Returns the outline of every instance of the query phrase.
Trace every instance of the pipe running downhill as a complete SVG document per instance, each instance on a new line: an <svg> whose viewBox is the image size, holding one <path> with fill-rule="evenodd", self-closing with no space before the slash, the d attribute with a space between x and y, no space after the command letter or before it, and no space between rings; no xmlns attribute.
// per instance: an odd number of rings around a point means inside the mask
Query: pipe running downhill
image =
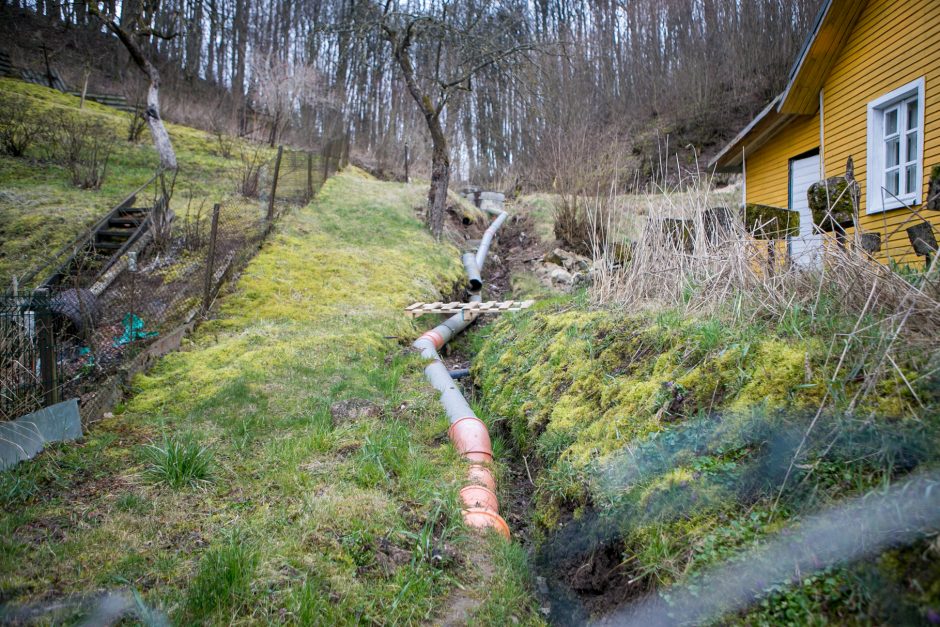
<svg viewBox="0 0 940 627"><path fill-rule="evenodd" d="M488 465L493 461L492 445L486 425L478 418L463 396L438 352L448 342L472 322L459 313L420 336L413 344L430 363L425 368L426 378L440 394L440 399L450 422L448 434L459 454L469 462L466 485L460 490L464 521L468 526L479 529L492 528L508 539L510 535L509 526L499 514L495 479ZM485 232L476 254L466 253L462 258L468 278L472 301L481 301L482 278L480 272L496 232L509 215L504 210L486 209L489 214L496 216Z"/></svg>

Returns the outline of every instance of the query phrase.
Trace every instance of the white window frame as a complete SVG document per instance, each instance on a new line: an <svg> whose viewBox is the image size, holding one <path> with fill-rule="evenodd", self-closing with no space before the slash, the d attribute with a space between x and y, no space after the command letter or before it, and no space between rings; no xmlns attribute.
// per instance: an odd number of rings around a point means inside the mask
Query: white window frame
<svg viewBox="0 0 940 627"><path fill-rule="evenodd" d="M867 112L867 143L866 214L873 214L906 206L921 204L923 181L925 79L921 77L886 94L868 103ZM899 147L900 157L899 162L903 164L915 163L917 167L913 189L906 193L895 198L884 188L885 164L884 111L901 102L908 100L916 96L918 104L917 136L916 145L917 152L914 162L906 162L903 149L904 143ZM903 136L907 132L902 126L903 118L899 116L898 123L899 135ZM904 167L902 166L899 175L899 184L904 185Z"/></svg>

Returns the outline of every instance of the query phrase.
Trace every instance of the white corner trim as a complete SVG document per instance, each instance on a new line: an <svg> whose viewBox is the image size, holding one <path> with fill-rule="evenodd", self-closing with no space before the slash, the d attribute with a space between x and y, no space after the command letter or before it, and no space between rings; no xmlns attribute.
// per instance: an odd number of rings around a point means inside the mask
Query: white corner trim
<svg viewBox="0 0 940 627"><path fill-rule="evenodd" d="M924 124L926 103L925 98L925 78L921 77L869 102L867 106L866 153L866 214L868 215L912 205L920 204L923 192L924 156ZM909 97L916 93L918 98L918 148L920 175L917 180L914 192L896 199L881 188L880 179L884 170L884 159L881 144L883 133L883 120L879 111L899 100Z"/></svg>

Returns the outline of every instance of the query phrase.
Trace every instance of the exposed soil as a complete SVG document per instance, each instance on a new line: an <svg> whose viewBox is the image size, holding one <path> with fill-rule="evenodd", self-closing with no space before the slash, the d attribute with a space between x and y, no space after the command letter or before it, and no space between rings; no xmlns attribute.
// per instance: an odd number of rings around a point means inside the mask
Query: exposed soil
<svg viewBox="0 0 940 627"><path fill-rule="evenodd" d="M599 523L577 525L579 537L567 537L564 529L555 537L537 546L532 536L531 522L534 512L534 480L540 470L538 461L510 449L509 457L502 460L503 472L500 487L500 510L513 533L513 538L528 549L542 614L551 624L578 625L608 614L626 602L648 593L646 579L631 571L622 559L622 546L616 532ZM541 242L536 234L532 218L526 215L512 215L502 227L483 270L485 300L504 300L511 297L511 280L514 273L531 270L531 262L540 258L555 246L558 242ZM463 351L464 344L458 341L453 344L444 359L449 369L468 368L472 357ZM500 436L508 443L511 439L505 424L497 420L492 427L493 434ZM477 392L470 378L459 381L466 397L473 398ZM567 512L561 518L570 519L574 512ZM492 322L486 319L476 324Z"/></svg>

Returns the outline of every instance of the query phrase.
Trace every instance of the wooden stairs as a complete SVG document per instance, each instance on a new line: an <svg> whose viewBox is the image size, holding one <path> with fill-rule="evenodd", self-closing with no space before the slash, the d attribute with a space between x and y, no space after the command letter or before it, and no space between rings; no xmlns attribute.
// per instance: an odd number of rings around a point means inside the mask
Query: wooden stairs
<svg viewBox="0 0 940 627"><path fill-rule="evenodd" d="M71 278L78 277L82 286L86 283L90 285L109 269L112 264L136 241L150 228L151 208L134 206L136 198L132 196L110 211L107 215L88 231L81 241L74 246L72 253L43 283L44 287L53 287L67 281Z"/></svg>

